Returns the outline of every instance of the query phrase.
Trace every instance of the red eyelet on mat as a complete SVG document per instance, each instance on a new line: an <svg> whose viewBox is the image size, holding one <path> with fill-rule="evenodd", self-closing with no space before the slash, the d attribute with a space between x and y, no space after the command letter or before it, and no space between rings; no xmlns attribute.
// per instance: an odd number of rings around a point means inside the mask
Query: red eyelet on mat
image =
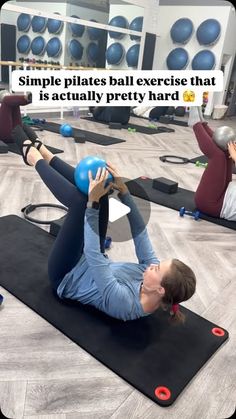
<svg viewBox="0 0 236 419"><path fill-rule="evenodd" d="M148 177L146 176L142 176L139 178L144 179L148 179Z"/></svg>
<svg viewBox="0 0 236 419"><path fill-rule="evenodd" d="M169 400L171 396L171 392L167 387L163 386L160 386L155 389L155 395L158 399L163 400Z"/></svg>
<svg viewBox="0 0 236 419"><path fill-rule="evenodd" d="M216 327L212 329L212 333L217 336L221 337L225 335L225 333L223 329Z"/></svg>

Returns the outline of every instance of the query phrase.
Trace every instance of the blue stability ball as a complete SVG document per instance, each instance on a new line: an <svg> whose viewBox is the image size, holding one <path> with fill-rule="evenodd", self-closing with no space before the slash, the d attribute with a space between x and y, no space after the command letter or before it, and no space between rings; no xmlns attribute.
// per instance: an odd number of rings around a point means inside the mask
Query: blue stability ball
<svg viewBox="0 0 236 419"><path fill-rule="evenodd" d="M175 43L179 43L183 44L187 43L191 36L193 31L193 24L191 20L187 18L179 18L173 25L170 32L171 37L173 42Z"/></svg>
<svg viewBox="0 0 236 419"><path fill-rule="evenodd" d="M167 66L169 70L180 70L186 68L186 67L188 63L188 55L187 51L183 48L174 48L168 55L166 61Z"/></svg>
<svg viewBox="0 0 236 419"><path fill-rule="evenodd" d="M128 22L126 18L122 16L115 16L110 20L109 25L121 28L127 29L128 27ZM118 39L122 39L126 34L118 32L110 31L109 30L109 34L111 38Z"/></svg>
<svg viewBox="0 0 236 419"><path fill-rule="evenodd" d="M43 37L42 36L38 36L34 38L31 43L31 50L34 55L43 55L45 51L46 43Z"/></svg>
<svg viewBox="0 0 236 419"><path fill-rule="evenodd" d="M128 50L126 54L126 60L129 67L137 67L138 63L139 54L140 46L139 44L134 44L136 45L131 46Z"/></svg>
<svg viewBox="0 0 236 419"><path fill-rule="evenodd" d="M209 50L201 50L203 51L199 51L194 57L192 61L192 69L195 70L212 70L215 66L215 55Z"/></svg>
<svg viewBox="0 0 236 419"><path fill-rule="evenodd" d="M94 156L88 156L80 161L76 167L75 170L74 175L74 179L77 186L79 190L85 194L88 194L89 184L89 182L88 171L91 170L93 178L95 178L97 171L99 167L106 167L106 161L101 158ZM111 174L109 174L106 185L110 182L114 180Z"/></svg>
<svg viewBox="0 0 236 419"><path fill-rule="evenodd" d="M121 43L117 42L113 43L108 47L108 48L106 52L106 59L108 63L109 64L116 65L120 64L123 59L125 51L123 46Z"/></svg>
<svg viewBox="0 0 236 419"><path fill-rule="evenodd" d="M63 28L64 24L64 22L60 20L49 18L47 24L48 31L49 33L56 34L60 33ZM54 13L59 15L59 13L55 13L57 12Z"/></svg>
<svg viewBox="0 0 236 419"><path fill-rule="evenodd" d="M220 35L221 27L219 22L215 19L208 19L204 21L198 26L197 33L196 32L197 39L200 45L213 45L218 39Z"/></svg>
<svg viewBox="0 0 236 419"><path fill-rule="evenodd" d="M26 32L29 30L31 23L31 19L30 15L23 13L22 13L18 16L17 21L17 28L19 31Z"/></svg>
<svg viewBox="0 0 236 419"><path fill-rule="evenodd" d="M140 32L142 31L143 23L143 17L141 16L137 16L139 17L134 18L131 22L128 29ZM136 35L130 35L131 40L139 40L142 38Z"/></svg>
<svg viewBox="0 0 236 419"><path fill-rule="evenodd" d="M23 53L24 54L28 53L30 49L31 41L28 35L23 35L18 39L17 44L17 49L19 53Z"/></svg>
<svg viewBox="0 0 236 419"><path fill-rule="evenodd" d="M73 36L79 37L83 37L82 36L85 30L85 26L83 25L78 24L74 23L69 23L69 27ZM79 19L81 18L76 15L73 15L70 17Z"/></svg>
<svg viewBox="0 0 236 419"><path fill-rule="evenodd" d="M65 137L71 137L73 134L73 127L72 129L71 125L67 124L63 124L60 126L60 130L59 130L61 135Z"/></svg>
<svg viewBox="0 0 236 419"><path fill-rule="evenodd" d="M91 62L96 62L99 57L99 46L94 42L90 42L87 47L86 52L88 59Z"/></svg>
<svg viewBox="0 0 236 419"><path fill-rule="evenodd" d="M45 31L47 24L47 19L45 17L39 16L33 16L31 24L33 32L39 33L43 33Z"/></svg>
<svg viewBox="0 0 236 419"><path fill-rule="evenodd" d="M98 40L102 37L103 31L103 30L98 28L88 27L87 29L88 35L90 40ZM98 23L95 19L91 19L90 22L94 22Z"/></svg>
<svg viewBox="0 0 236 419"><path fill-rule="evenodd" d="M73 40L69 41L68 47L69 53L70 54L72 58L79 60L82 58L83 54L83 47L79 41L75 39L71 39Z"/></svg>
<svg viewBox="0 0 236 419"><path fill-rule="evenodd" d="M46 50L49 57L56 57L60 55L62 51L62 46L61 41L56 37L52 37L48 42L46 46Z"/></svg>

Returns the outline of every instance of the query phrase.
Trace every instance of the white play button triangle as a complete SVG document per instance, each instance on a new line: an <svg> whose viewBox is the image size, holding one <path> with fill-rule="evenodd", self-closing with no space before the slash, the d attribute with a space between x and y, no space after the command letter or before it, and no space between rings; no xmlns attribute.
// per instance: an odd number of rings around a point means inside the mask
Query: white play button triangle
<svg viewBox="0 0 236 419"><path fill-rule="evenodd" d="M129 207L116 199L112 198L110 198L109 201L109 222L113 222L128 214L131 211Z"/></svg>

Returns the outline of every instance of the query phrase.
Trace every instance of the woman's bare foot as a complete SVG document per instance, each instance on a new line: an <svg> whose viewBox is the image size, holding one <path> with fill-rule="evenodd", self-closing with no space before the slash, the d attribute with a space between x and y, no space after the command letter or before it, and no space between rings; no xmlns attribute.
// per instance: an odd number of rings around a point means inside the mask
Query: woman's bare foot
<svg viewBox="0 0 236 419"><path fill-rule="evenodd" d="M49 151L46 146L42 144L40 148L39 147L39 151L42 157L43 157L49 164L51 160L54 156L54 154Z"/></svg>

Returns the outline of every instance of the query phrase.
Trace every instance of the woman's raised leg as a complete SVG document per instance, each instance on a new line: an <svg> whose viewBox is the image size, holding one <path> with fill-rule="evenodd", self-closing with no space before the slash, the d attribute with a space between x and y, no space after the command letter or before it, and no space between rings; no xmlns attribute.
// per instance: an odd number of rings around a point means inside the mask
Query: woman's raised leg
<svg viewBox="0 0 236 419"><path fill-rule="evenodd" d="M203 174L195 194L195 203L199 210L213 216L219 216L222 208L224 197L228 184L228 166L231 165L231 172L232 170L232 164L229 160L226 153L215 144L212 138L206 130L203 122L198 122L193 127L194 132L200 148L204 155L208 156L208 165Z"/></svg>

